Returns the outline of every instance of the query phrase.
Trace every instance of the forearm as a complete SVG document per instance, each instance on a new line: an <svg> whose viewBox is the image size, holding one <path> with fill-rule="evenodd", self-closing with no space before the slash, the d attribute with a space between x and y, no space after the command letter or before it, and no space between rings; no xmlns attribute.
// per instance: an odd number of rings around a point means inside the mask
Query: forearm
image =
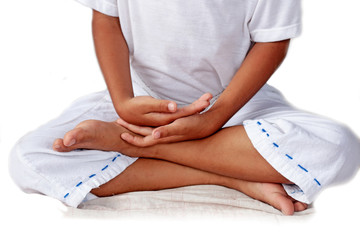
<svg viewBox="0 0 360 240"><path fill-rule="evenodd" d="M136 136L126 133L121 135L122 139L131 144L140 147L145 147L155 145L161 143L166 143L177 142L195 139L201 139L211 135L218 130L242 107L253 97L268 80L282 62L286 55L289 43L289 41L271 43L259 43L255 44L244 61L242 65L236 73L229 85L223 92L213 106L206 112L202 114L193 114L179 118L169 124L155 128L141 127L130 124L123 121L117 122L138 135Z"/></svg>
<svg viewBox="0 0 360 240"><path fill-rule="evenodd" d="M133 97L133 92L131 80L129 61L129 49L122 33L120 24L118 18L108 16L93 10L93 19L92 24L94 44L98 61L115 108L119 114L121 104L120 103Z"/></svg>
<svg viewBox="0 0 360 240"><path fill-rule="evenodd" d="M210 110L205 114L212 118L219 129L222 126L240 109L261 89L280 65L284 59L286 55L290 40L285 40L285 41L269 43L256 43L250 51L243 63L234 76L230 83Z"/></svg>

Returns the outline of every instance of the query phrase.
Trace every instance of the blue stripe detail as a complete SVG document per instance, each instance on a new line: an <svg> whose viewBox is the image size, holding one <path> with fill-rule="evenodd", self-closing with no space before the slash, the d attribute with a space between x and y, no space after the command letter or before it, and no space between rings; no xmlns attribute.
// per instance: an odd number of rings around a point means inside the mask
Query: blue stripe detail
<svg viewBox="0 0 360 240"><path fill-rule="evenodd" d="M117 158L121 156L121 154L119 154L111 160L113 161L111 162L114 162Z"/></svg>
<svg viewBox="0 0 360 240"><path fill-rule="evenodd" d="M299 163L298 166L299 168L307 173L309 173L309 171L301 165ZM267 137L270 137L269 133L265 130L267 129L261 128L261 131L266 134ZM314 177L314 182L316 182L318 186L322 187L321 183L315 178ZM291 155L287 154L284 155L290 160L293 160L294 159ZM281 147L276 143L274 142L272 143L274 147L279 148ZM261 126L263 124L259 121L257 121L257 125ZM301 189L300 192L303 192Z"/></svg>
<svg viewBox="0 0 360 240"><path fill-rule="evenodd" d="M306 172L308 172L308 170L299 164L298 163L298 167L305 171Z"/></svg>
<svg viewBox="0 0 360 240"><path fill-rule="evenodd" d="M109 165L107 165L102 169L100 170L103 171L108 168Z"/></svg>
<svg viewBox="0 0 360 240"><path fill-rule="evenodd" d="M320 186L322 185L320 183L315 177L314 181Z"/></svg>
<svg viewBox="0 0 360 240"><path fill-rule="evenodd" d="M121 157L121 155L119 152L118 155L112 159L112 162L115 162L118 157ZM110 165L107 165L100 170L102 171L106 170L109 166ZM78 187L84 183L81 181L75 186ZM64 195L64 199L68 197L70 194L71 193L67 193ZM91 178L92 178L96 176L98 174L93 174L88 177Z"/></svg>

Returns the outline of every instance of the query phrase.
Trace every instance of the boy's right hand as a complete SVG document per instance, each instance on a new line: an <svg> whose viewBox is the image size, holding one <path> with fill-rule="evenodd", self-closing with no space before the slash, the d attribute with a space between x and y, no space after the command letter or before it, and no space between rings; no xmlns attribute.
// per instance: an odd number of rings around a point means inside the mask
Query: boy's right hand
<svg viewBox="0 0 360 240"><path fill-rule="evenodd" d="M207 108L210 104L210 100L212 99L212 95L210 93L206 93L198 99L191 104L187 106L181 108L177 108L177 104L173 101L167 100L162 100L156 99L150 96L142 96L134 97L122 103L120 109L117 111L120 117L129 123L140 126L161 126L166 125L172 122L177 119L195 114L201 112Z"/></svg>

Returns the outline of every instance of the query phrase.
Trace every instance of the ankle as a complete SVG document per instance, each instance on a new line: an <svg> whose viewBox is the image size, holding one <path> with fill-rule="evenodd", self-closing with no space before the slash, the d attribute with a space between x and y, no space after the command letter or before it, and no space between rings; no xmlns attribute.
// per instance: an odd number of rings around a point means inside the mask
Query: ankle
<svg viewBox="0 0 360 240"><path fill-rule="evenodd" d="M226 187L232 189L238 190L238 188L235 182L236 182L236 179L234 179L227 177L219 175L212 175L212 176L208 178L206 184L212 185L216 185Z"/></svg>

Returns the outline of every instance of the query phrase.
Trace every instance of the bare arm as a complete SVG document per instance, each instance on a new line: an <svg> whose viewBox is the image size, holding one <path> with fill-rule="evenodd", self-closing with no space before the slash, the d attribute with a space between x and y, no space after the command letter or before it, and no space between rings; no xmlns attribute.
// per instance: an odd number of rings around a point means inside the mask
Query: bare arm
<svg viewBox="0 0 360 240"><path fill-rule="evenodd" d="M93 36L97 58L113 102L117 112L121 108L115 103L120 103L130 99L133 97L133 91L131 81L129 61L129 50L120 27L119 18L108 16L94 10L92 24Z"/></svg>
<svg viewBox="0 0 360 240"><path fill-rule="evenodd" d="M284 40L284 41L268 43L256 43L250 51L243 63L234 76L230 83L210 110L202 114L197 114L178 119L169 125L159 127L155 129L145 128L140 128L124 122L118 122L125 127L134 132L144 136L144 137L135 136L125 133L122 136L123 139L132 144L143 147L161 143L182 141L187 140L204 138L214 133L218 130L240 109L253 97L268 80L280 65L286 56L290 40Z"/></svg>
<svg viewBox="0 0 360 240"><path fill-rule="evenodd" d="M214 121L218 128L222 126L240 109L260 90L285 59L289 45L290 40L284 40L284 41L265 43L256 43L250 51L243 63L228 86L221 95L217 101L207 114L211 115L211 118L215 118Z"/></svg>
<svg viewBox="0 0 360 240"><path fill-rule="evenodd" d="M129 49L121 29L121 26L118 18L105 15L94 10L92 24L93 36L97 58L113 103L115 109L119 116L130 123L145 126L160 126L170 123L179 118L191 115L201 111L210 105L209 101L212 96L206 95L201 97L196 101L190 105L183 108L177 108L176 103L172 101L155 99L149 96L134 97L131 79L129 57Z"/></svg>

